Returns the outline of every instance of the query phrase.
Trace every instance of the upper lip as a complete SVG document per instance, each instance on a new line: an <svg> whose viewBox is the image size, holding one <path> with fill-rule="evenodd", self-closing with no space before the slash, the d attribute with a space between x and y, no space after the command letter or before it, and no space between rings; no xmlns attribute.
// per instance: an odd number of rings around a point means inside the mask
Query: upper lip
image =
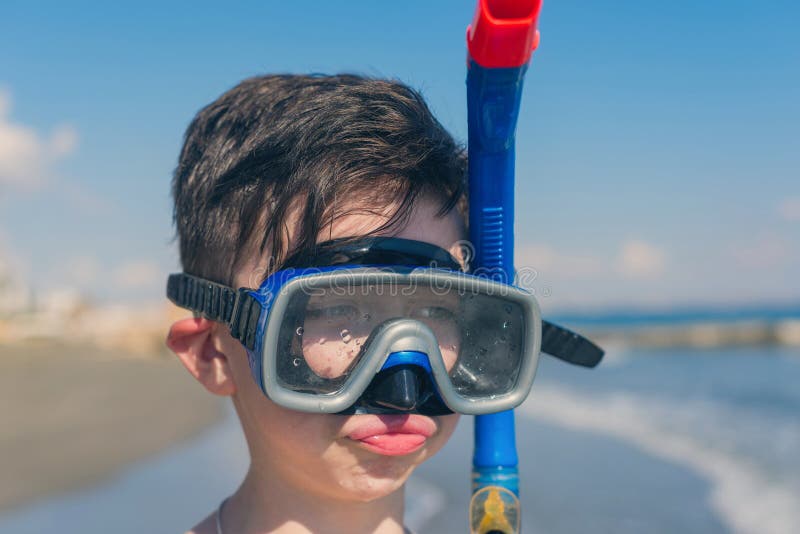
<svg viewBox="0 0 800 534"><path fill-rule="evenodd" d="M396 415L361 415L355 416L356 422L346 435L349 439L359 440L378 435L393 433L418 434L428 437L432 436L437 430L437 425L431 418L416 414L400 414Z"/></svg>

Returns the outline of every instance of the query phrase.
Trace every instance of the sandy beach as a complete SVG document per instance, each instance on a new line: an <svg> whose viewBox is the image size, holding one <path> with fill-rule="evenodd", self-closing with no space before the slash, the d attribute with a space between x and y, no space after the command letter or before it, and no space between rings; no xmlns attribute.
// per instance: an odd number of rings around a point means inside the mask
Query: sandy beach
<svg viewBox="0 0 800 534"><path fill-rule="evenodd" d="M172 354L165 352L148 357L111 351L86 345L72 345L49 341L0 346L0 455L3 459L0 480L0 510L6 510L60 493L90 486L109 478L130 464L192 437L222 417L221 402L194 381Z"/></svg>

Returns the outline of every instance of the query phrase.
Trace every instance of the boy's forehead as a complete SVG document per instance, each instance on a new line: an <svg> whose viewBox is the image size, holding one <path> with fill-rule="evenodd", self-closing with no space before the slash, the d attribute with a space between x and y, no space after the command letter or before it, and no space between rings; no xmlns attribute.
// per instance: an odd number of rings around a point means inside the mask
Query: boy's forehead
<svg viewBox="0 0 800 534"><path fill-rule="evenodd" d="M422 198L414 204L414 208L405 225L385 234L395 237L427 242L448 250L459 241L464 239L465 229L462 221L457 211L453 210L443 217L436 217L441 205L427 198ZM335 220L325 228L318 238L318 242L339 238L366 235L375 230L388 221L395 210L388 208L381 214L375 213L357 212L349 213Z"/></svg>
<svg viewBox="0 0 800 534"><path fill-rule="evenodd" d="M416 202L406 224L389 232L374 234L397 237L430 243L449 251L452 255L460 260L463 253L463 241L466 237L466 230L462 217L455 208L443 217L436 216L441 205L428 197L421 197ZM396 206L389 205L382 209L373 207L366 209L362 206L349 210L346 205L341 209L342 215L335 218L321 229L316 241L321 242L339 238L367 235L376 230L388 221L396 211ZM245 263L235 278L238 287L258 287L266 276L269 263L269 250L263 256L254 258ZM287 214L286 243L294 244L299 229L299 203L296 209L291 209Z"/></svg>

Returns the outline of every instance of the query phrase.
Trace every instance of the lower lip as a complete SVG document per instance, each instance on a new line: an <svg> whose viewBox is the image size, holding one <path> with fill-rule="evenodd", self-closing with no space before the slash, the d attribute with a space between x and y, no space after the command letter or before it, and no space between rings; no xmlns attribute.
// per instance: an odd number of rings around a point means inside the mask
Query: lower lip
<svg viewBox="0 0 800 534"><path fill-rule="evenodd" d="M397 433L387 433L367 437L356 441L362 444L368 449L379 454L390 456L398 456L410 454L418 450L425 444L426 436L421 434Z"/></svg>

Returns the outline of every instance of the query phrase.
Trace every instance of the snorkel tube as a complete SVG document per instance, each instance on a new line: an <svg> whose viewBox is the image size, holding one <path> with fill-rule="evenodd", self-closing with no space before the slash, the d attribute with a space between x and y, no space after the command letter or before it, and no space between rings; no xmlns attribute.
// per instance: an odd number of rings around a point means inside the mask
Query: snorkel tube
<svg viewBox="0 0 800 534"><path fill-rule="evenodd" d="M539 41L536 25L542 0L479 0L475 16L467 30L468 64L467 78L470 240L475 249L471 267L472 271L509 284L514 282L513 248L515 132L524 78L530 58ZM470 511L470 529L473 534L518 533L520 528L520 505L518 495L518 473L513 410L493 414L476 416L474 431L475 440Z"/></svg>

